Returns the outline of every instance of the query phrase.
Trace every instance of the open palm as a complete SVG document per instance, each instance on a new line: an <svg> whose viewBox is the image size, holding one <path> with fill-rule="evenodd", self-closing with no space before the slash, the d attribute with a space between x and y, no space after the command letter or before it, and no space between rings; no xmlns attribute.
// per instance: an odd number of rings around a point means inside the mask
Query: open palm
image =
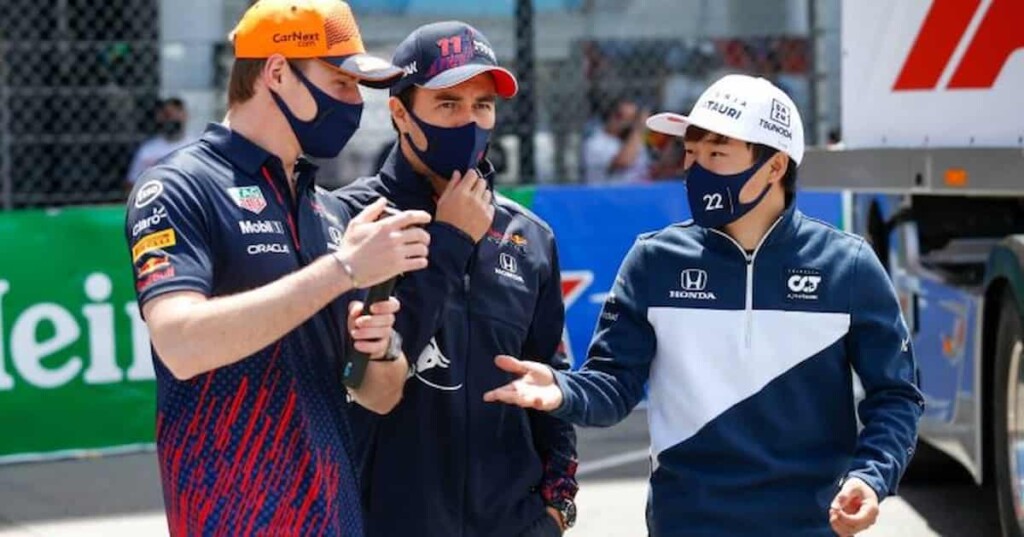
<svg viewBox="0 0 1024 537"><path fill-rule="evenodd" d="M545 411L555 410L561 405L563 397L561 391L555 381L553 371L547 366L539 363L519 360L510 356L501 355L495 358L495 364L501 369L520 376L519 378L501 387L484 394L484 401L489 402L498 402Z"/></svg>

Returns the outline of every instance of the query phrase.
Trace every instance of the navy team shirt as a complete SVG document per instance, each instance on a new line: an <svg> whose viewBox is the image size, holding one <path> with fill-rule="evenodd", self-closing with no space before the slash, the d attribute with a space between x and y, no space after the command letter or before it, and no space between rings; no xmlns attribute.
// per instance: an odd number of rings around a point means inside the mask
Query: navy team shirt
<svg viewBox="0 0 1024 537"><path fill-rule="evenodd" d="M172 535L362 535L361 509L350 450L346 392L339 379L346 340L346 294L275 343L231 365L182 381L175 378L153 350L157 381L156 437L168 524ZM126 230L140 308L150 299L169 292L192 291L213 298L247 291L268 284L305 266L338 247L349 216L336 200L314 185L315 166L300 159L297 166L296 196L291 195L280 159L222 125L211 125L201 139L184 147L141 175L128 201Z"/></svg>

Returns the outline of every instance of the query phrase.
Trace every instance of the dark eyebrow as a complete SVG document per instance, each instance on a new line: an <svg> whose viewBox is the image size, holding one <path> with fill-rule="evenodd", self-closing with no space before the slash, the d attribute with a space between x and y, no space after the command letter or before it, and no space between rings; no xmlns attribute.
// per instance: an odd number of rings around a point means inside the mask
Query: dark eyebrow
<svg viewBox="0 0 1024 537"><path fill-rule="evenodd" d="M463 97L455 93L451 92L443 91L434 96L436 101L448 101L459 102L463 101Z"/></svg>
<svg viewBox="0 0 1024 537"><path fill-rule="evenodd" d="M729 145L731 139L723 135L712 135L708 141L715 145Z"/></svg>
<svg viewBox="0 0 1024 537"><path fill-rule="evenodd" d="M478 103L495 103L496 101L496 96L492 94L477 98L476 101Z"/></svg>

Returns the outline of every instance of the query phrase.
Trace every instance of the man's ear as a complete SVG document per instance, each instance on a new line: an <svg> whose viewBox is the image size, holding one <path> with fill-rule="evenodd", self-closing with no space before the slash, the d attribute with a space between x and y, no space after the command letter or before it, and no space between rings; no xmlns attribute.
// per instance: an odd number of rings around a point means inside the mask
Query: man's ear
<svg viewBox="0 0 1024 537"><path fill-rule="evenodd" d="M401 133L409 132L409 120L408 113L398 97L393 96L388 99L388 106L393 120Z"/></svg>
<svg viewBox="0 0 1024 537"><path fill-rule="evenodd" d="M785 175L790 159L789 155L779 150L769 161L769 181L774 182L778 181L781 182Z"/></svg>
<svg viewBox="0 0 1024 537"><path fill-rule="evenodd" d="M390 97L388 104L390 109L393 121L398 128L400 134L407 135L411 138L417 149L421 151L426 151L428 147L428 142L424 133L412 120L410 113L402 102L396 97Z"/></svg>
<svg viewBox="0 0 1024 537"><path fill-rule="evenodd" d="M264 65L261 75L261 78L265 85L272 91L279 92L284 83L286 77L291 75L287 59L278 53L268 58Z"/></svg>

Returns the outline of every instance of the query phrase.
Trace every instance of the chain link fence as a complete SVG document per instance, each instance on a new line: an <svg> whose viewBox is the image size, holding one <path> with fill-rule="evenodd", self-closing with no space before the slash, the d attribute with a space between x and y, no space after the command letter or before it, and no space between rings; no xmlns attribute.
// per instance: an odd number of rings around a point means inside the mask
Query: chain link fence
<svg viewBox="0 0 1024 537"><path fill-rule="evenodd" d="M159 47L156 0L118 0L114 2L95 2L91 0L0 0L0 172L4 181L2 205L8 207L108 202L121 198L121 185L132 151L147 135L150 115L159 91Z"/></svg>
<svg viewBox="0 0 1024 537"><path fill-rule="evenodd" d="M500 183L592 183L678 179L681 150L676 141L634 129L645 112L688 111L702 90L713 80L731 71L765 76L790 93L803 113L809 141L825 143L819 134L839 113L831 92L838 75L838 47L825 53L819 45L825 39L838 40L838 0L534 0L526 7L523 0L449 0L351 0L369 51L388 58L398 42L421 23L458 18L474 25L490 38L500 60L526 79L532 66L532 91L501 105L490 157L498 165ZM182 96L191 118L186 130L190 139L201 133L207 122L220 121L225 111L225 90L232 52L226 36L247 6L249 0L0 0L0 209L119 202L124 199L131 163L142 143L165 135L157 130L161 98ZM363 126L338 159L323 163L321 181L330 188L375 171L380 157L394 141L383 91L367 90ZM626 145L634 148L616 165L617 174L599 173Z"/></svg>
<svg viewBox="0 0 1024 537"><path fill-rule="evenodd" d="M558 62L540 67L542 101L548 102L547 132L541 132L535 143L554 146L540 152L553 158L538 165L539 180L581 182L591 184L676 179L681 173L682 148L678 140L648 132L642 121L649 114L667 111L687 114L704 89L717 78L729 73L744 73L768 78L792 95L802 110L809 110L810 77L809 42L803 37L782 35L735 38L584 38L575 43L568 63L576 68L566 73L568 65ZM620 159L609 172L609 160L625 153L626 158ZM632 144L636 151L626 151Z"/></svg>

